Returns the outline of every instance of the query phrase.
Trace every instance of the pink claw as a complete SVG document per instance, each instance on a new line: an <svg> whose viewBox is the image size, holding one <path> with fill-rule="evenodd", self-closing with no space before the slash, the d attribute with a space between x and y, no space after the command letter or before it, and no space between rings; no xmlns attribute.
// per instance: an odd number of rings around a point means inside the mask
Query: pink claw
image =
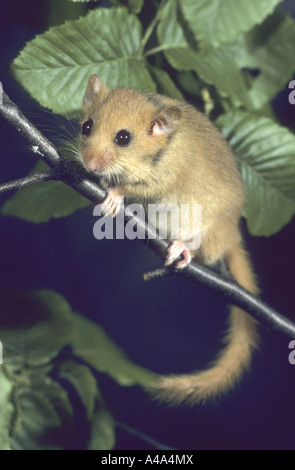
<svg viewBox="0 0 295 470"><path fill-rule="evenodd" d="M108 194L106 198L100 206L101 208L101 212L105 215L103 216L107 216L111 215L114 219L118 213L122 204L123 200L123 198L119 192L115 189L108 189Z"/></svg>
<svg viewBox="0 0 295 470"><path fill-rule="evenodd" d="M191 255L189 250L184 243L178 240L174 240L168 249L168 254L165 262L165 266L169 266L173 264L176 259L181 255L183 255L184 259L178 262L175 267L178 269L182 269L186 267L191 261Z"/></svg>

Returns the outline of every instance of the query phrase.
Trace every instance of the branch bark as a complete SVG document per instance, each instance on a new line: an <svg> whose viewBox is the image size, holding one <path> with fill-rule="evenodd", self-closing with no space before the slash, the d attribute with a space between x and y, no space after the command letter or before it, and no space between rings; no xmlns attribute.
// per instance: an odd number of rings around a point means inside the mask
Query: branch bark
<svg viewBox="0 0 295 470"><path fill-rule="evenodd" d="M10 99L4 91L0 81L0 116L18 131L27 142L30 149L40 158L44 160L51 169L46 174L65 183L95 204L101 203L106 198L106 192L81 169L80 171L60 154L56 149L24 115L21 111ZM178 271L173 268L158 271L157 277L174 274L178 276L182 276L204 285L222 295L227 297L230 302L239 306L259 320L263 324L281 332L290 337L295 339L295 324L287 318L281 315L261 300L244 289L234 281L221 276L194 261L188 265L185 269ZM125 223L132 219L136 222L137 226L144 231L146 237L149 241L148 246L164 260L166 251L170 243L158 237L155 231L126 207L122 209L124 213ZM39 183L43 178L34 175L15 181L21 181L21 187L34 183L33 178ZM6 190L14 189L18 186L13 182L0 185ZM149 274L150 278L155 276Z"/></svg>
<svg viewBox="0 0 295 470"><path fill-rule="evenodd" d="M52 180L59 180L60 178L59 174L55 170L51 168L46 171L38 173L22 178L12 181L5 183L0 184L0 194L11 190L18 189L22 189L28 186L42 182Z"/></svg>

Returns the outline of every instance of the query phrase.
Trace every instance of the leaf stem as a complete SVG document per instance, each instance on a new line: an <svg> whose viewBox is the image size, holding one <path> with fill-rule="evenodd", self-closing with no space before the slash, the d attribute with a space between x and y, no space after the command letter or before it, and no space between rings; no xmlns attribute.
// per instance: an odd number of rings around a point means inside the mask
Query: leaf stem
<svg viewBox="0 0 295 470"><path fill-rule="evenodd" d="M164 6L166 2L166 0L161 0L157 11L153 19L147 29L141 42L141 46L140 48L139 55L140 57L143 55L143 51L149 39L153 32L156 25L160 18L160 15Z"/></svg>
<svg viewBox="0 0 295 470"><path fill-rule="evenodd" d="M147 56L152 55L167 49L172 47L170 45L164 44L162 45L160 45L146 51L144 55Z"/></svg>

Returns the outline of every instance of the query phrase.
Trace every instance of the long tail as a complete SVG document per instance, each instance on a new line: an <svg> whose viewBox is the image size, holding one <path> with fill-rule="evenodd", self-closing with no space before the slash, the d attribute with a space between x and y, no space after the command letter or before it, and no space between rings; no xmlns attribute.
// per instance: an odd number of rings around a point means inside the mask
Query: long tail
<svg viewBox="0 0 295 470"><path fill-rule="evenodd" d="M235 386L245 370L249 368L253 351L257 347L258 341L258 336L256 328L256 322L252 317L236 306L232 306L230 314L228 331L224 339L226 345L214 363L206 370L190 374L175 376L162 377L151 389L152 394L156 399L176 405L184 402L191 405L203 402L227 392L229 390ZM246 251L239 244L228 254L226 259L228 268L231 274L237 281L242 286L254 294L258 294L258 290L254 274Z"/></svg>

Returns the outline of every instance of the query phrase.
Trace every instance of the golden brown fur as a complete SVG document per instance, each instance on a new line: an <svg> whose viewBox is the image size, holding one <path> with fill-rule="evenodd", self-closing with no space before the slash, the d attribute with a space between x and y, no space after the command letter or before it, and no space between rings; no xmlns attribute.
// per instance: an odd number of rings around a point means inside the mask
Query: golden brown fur
<svg viewBox="0 0 295 470"><path fill-rule="evenodd" d="M128 196L144 204L153 201L165 204L202 204L202 242L200 248L191 254L206 264L212 264L224 258L232 275L241 285L253 293L257 293L255 278L246 252L243 248L238 226L244 200L242 182L231 150L219 132L204 115L188 104L160 95L143 93L129 89L118 89L111 91L104 87L97 76L91 75L83 102L84 122L92 119L93 125L90 135L81 137L81 156L87 169L98 173L115 188L116 194ZM229 328L225 340L226 345L213 365L204 371L173 377L162 378L153 389L158 398L173 403L187 402L193 404L211 398L232 388L250 364L252 350L257 346L257 336L255 322L249 315L236 307L231 307ZM132 143L124 148L114 144L115 134L122 129L126 129L132 133ZM186 242L184 230L181 235L182 241Z"/></svg>

